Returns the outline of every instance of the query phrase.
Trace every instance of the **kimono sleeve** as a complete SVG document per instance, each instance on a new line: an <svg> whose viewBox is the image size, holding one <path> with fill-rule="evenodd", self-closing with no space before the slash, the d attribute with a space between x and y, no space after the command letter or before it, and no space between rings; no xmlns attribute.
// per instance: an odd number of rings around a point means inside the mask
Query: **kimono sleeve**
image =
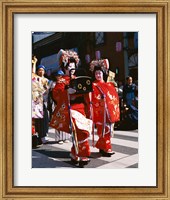
<svg viewBox="0 0 170 200"><path fill-rule="evenodd" d="M54 88L52 90L52 96L55 102L56 102L60 101L58 100L61 99L61 95L66 94L65 85L64 83L60 83L56 84Z"/></svg>

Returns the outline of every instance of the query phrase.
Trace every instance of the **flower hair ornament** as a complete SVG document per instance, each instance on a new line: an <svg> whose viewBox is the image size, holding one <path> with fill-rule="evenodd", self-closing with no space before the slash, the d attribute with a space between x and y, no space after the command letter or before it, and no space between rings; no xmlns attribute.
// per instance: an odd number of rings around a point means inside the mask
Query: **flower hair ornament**
<svg viewBox="0 0 170 200"><path fill-rule="evenodd" d="M57 55L57 60L59 65L61 66L63 63L64 67L68 66L66 65L69 64L71 58L73 58L75 60L77 68L80 60L78 55L77 52L76 52L72 50L66 50L60 49L60 50Z"/></svg>
<svg viewBox="0 0 170 200"><path fill-rule="evenodd" d="M109 63L108 59L102 59L100 60L95 60L91 61L90 66L90 71L92 71L93 73L95 66L97 66L101 67L101 69L106 73L108 73L109 67Z"/></svg>

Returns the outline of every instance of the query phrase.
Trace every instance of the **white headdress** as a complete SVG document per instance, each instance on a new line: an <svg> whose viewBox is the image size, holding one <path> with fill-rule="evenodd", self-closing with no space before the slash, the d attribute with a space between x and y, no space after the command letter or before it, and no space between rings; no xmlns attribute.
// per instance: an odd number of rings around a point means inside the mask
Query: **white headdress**
<svg viewBox="0 0 170 200"><path fill-rule="evenodd" d="M99 60L95 60L91 61L90 66L90 71L94 72L92 71L94 71L94 67L96 66L100 66L103 70L107 72L109 69L109 63L108 59L103 59Z"/></svg>
<svg viewBox="0 0 170 200"><path fill-rule="evenodd" d="M64 66L64 67L70 62L70 58L74 58L76 63L76 66L78 66L80 60L78 55L77 52L76 52L72 50L66 50L60 49L60 50L57 55L57 60L59 65L61 66L63 62Z"/></svg>

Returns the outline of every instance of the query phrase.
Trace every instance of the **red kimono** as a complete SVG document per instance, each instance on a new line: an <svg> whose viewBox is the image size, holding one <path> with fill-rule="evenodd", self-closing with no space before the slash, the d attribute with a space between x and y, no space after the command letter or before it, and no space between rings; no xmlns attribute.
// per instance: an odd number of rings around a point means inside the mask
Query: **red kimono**
<svg viewBox="0 0 170 200"><path fill-rule="evenodd" d="M93 120L96 125L97 129L97 133L99 137L99 139L96 144L97 148L107 152L112 149L111 148L111 143L110 138L111 140L111 135L110 124L119 121L120 114L119 105L119 98L114 86L115 85L111 82L97 81L96 79L93 84L92 102L93 104Z"/></svg>
<svg viewBox="0 0 170 200"><path fill-rule="evenodd" d="M71 151L72 157L75 158L76 156L81 157L88 157L90 154L90 148L88 140L89 134L91 133L92 125L92 121L88 119L90 112L89 108L90 108L89 94L76 94L68 95L67 91L66 86L69 85L70 80L70 76L65 75L60 78L58 82L55 86L52 91L53 97L57 104L54 111L50 124L50 126L60 131L63 131L69 133L67 134L71 134L70 131L69 125L72 124L73 129L75 130L78 143L78 156L76 152L74 145L72 146ZM71 109L69 111L69 104ZM70 121L70 116L71 118L71 122Z"/></svg>

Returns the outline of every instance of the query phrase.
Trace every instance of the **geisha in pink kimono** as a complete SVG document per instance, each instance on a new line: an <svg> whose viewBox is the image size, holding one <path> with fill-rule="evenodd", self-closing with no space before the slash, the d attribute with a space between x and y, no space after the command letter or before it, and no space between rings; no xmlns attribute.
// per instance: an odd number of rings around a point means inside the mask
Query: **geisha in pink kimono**
<svg viewBox="0 0 170 200"><path fill-rule="evenodd" d="M99 138L95 145L99 150L102 155L105 156L109 157L115 153L115 152L112 151L111 140L111 124L119 120L120 113L119 108L119 98L113 83L111 82L105 82L103 78L103 77L106 72L107 68L106 69L107 66L105 62L99 62L94 66L92 67L95 80L93 83L92 103L93 107L93 121L96 126L97 130L97 134Z"/></svg>
<svg viewBox="0 0 170 200"><path fill-rule="evenodd" d="M63 131L67 133L72 135L73 142L73 146L72 146L70 155L71 159L74 163L78 163L82 165L86 164L90 161L88 157L90 156L90 148L88 138L91 132L92 122L90 119L88 119L90 113L89 112L90 101L89 100L89 94L76 94L76 90L70 87L70 81L74 79L75 68L77 65L77 61L75 55L75 51L73 57L69 56L71 52L69 52L69 55L67 54L68 59L65 65L63 63L63 57L61 65L66 75L61 76L57 83L52 91L53 98L57 103L55 110L50 123L50 126L60 131ZM63 54L68 53L62 50L62 56L64 56Z"/></svg>

